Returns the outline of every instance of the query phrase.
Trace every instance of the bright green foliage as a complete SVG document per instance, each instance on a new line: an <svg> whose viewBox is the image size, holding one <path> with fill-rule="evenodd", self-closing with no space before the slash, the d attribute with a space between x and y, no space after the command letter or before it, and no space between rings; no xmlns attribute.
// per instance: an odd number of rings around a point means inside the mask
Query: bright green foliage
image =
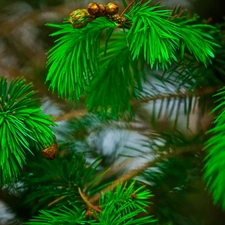
<svg viewBox="0 0 225 225"><path fill-rule="evenodd" d="M99 216L96 212L95 214L96 218L100 221L92 224L106 225L111 224L111 225L126 224L147 224L152 223L157 221L151 216L143 216L140 218L133 218L140 213L146 213L146 208L150 203L149 198L153 196L146 190L144 190L144 186L140 187L141 188L134 187L134 183L132 183L128 186L127 184L122 185L118 185L115 191L108 191L105 195L103 194L100 200L100 204L102 211Z"/></svg>
<svg viewBox="0 0 225 225"><path fill-rule="evenodd" d="M132 60L130 52L125 38L124 33L120 32L113 35L109 41L106 54L105 56L104 48L102 48L101 53L99 57L99 74L94 78L90 88L88 92L87 101L88 110L96 112L99 111L101 115L106 115L109 110L112 116L118 115L128 110L130 113L130 99L136 96L137 86L141 91L141 79L143 75L143 66L139 63L137 59Z"/></svg>
<svg viewBox="0 0 225 225"><path fill-rule="evenodd" d="M129 203L129 204L126 208L126 210L122 213L126 213L122 216L126 216L125 214L129 213L134 209L138 209L142 211L142 212L146 212L145 207L146 207L150 204L149 199L149 198L153 196L148 192L150 191L145 190L145 186L142 186L138 188L136 187L134 182L129 185L127 184L122 185L118 185L115 191L109 191L105 194L106 195L102 194L102 198L100 200L100 204L102 208L110 207L109 206L109 202L114 202L114 207L117 208L122 206L127 203Z"/></svg>
<svg viewBox="0 0 225 225"><path fill-rule="evenodd" d="M168 20L171 10L160 10L160 6L149 7L150 0L145 4L140 6L138 4L133 8L132 13L129 17L131 18L132 22L132 26L128 33L128 37L132 40L129 47L133 55L133 59L139 57L140 54L144 54L144 58L151 67L156 66L156 68L160 68L164 69L172 62L176 60L176 51L179 46L179 40L181 36L178 25ZM143 47L143 53L140 52Z"/></svg>
<svg viewBox="0 0 225 225"><path fill-rule="evenodd" d="M8 85L6 78L0 77L0 149L0 183L4 184L18 178L19 170L25 162L26 151L32 153L32 150L41 150L54 142L54 136L50 127L48 126L54 125L50 117L42 113L39 100L40 99L34 98L35 92L31 90L33 84L25 84L25 80L21 79L15 79Z"/></svg>
<svg viewBox="0 0 225 225"><path fill-rule="evenodd" d="M76 28L67 23L61 25L47 24L59 30L50 35L59 37L54 47L49 51L47 80L52 90L58 92L58 96L71 100L77 100L84 94L89 112L99 113L102 118L117 119L126 112L131 113L131 102L135 97L144 102L152 101L152 110L148 115L144 110L138 114L139 106L137 108L137 121L141 123L140 131L148 140L143 142L143 147L151 149L151 153L157 155L156 161L151 161L148 166L155 165L157 170L149 170L143 175L146 186L142 183L120 184L115 190L105 191L117 177L117 171L109 177L105 174L107 170L98 165L105 166L104 155L89 165L82 154L78 154L77 145L79 150L96 157L96 146L90 146L86 138L92 131L97 137L107 127L120 127L124 130L140 128L134 124L125 122L118 124L107 119L104 125L98 116L91 114L77 119L70 123L74 139L72 144L67 142L58 158L53 161L48 161L39 154L28 164L21 177L24 203L34 215L41 208L40 214L26 224L30 225L87 224L112 225L127 224L150 224L157 221L147 213L152 195L147 189L151 189L156 197L154 206L155 212L161 224L180 224L185 218L178 208L182 202L179 194L190 189L190 181L200 177L199 172L201 165L201 154L194 154L200 149L207 136L197 135L193 139L175 131L179 122L181 110L187 117L186 124L188 129L190 115L197 103L199 116L207 108L206 95L198 92L197 87L216 85L221 81L215 74L209 72L211 79L202 68L214 61L214 51L218 49L216 36L217 30L207 24L197 24L197 17L190 18L186 13L181 14L176 10L167 10L158 5L150 6L151 1L141 5L141 1L137 1L127 11L125 25L110 21L110 16L97 18L92 21L83 21L88 17L81 18L81 22L88 26ZM5 184L18 178L19 169L24 165L26 151L32 153L32 150L40 150L52 144L55 139L50 128L54 124L49 116L42 114L38 100L32 98L35 92L30 90L32 86L21 79L13 80L9 86L6 79L0 78L0 183ZM216 203L220 203L225 210L225 195L223 191L225 185L224 156L223 150L225 146L224 137L225 123L224 110L215 121L216 126L211 131L212 137L207 143L208 156L206 158L205 173L204 177ZM218 106L214 111L224 107L225 88L216 96L220 97ZM144 149L123 144L123 148L145 155ZM158 119L163 117L169 122L168 131L159 131L162 124ZM145 69L145 63L159 71L168 69L163 75ZM102 191L97 202L92 202L96 207L89 206L88 200ZM216 66L223 72L224 61L220 60ZM150 132L150 127L157 131L156 138ZM122 0L123 5L127 7L127 0ZM222 48L217 54L224 55ZM179 160L170 157L175 157L179 154ZM121 148L120 142L115 148ZM124 173L122 164L120 173ZM131 155L124 153L123 157ZM68 151L71 147L73 152ZM174 121L170 120L175 116Z"/></svg>
<svg viewBox="0 0 225 225"><path fill-rule="evenodd" d="M186 46L191 54L193 54L198 61L202 62L206 65L211 62L210 58L214 56L214 48L219 46L214 41L212 37L209 33L210 30L215 29L213 26L202 24L191 24L197 20L196 16L188 20L185 15L178 19L174 19L171 15L171 10L159 9L162 7L157 5L158 6L149 7L150 0L145 5L136 5L129 16L133 23L128 35L131 39L130 48L134 58L138 57L141 53L141 49L143 49L144 57L150 67L156 66L157 70L159 68L165 69L172 63L178 59L176 53L179 48L183 58Z"/></svg>
<svg viewBox="0 0 225 225"><path fill-rule="evenodd" d="M148 191L144 190L143 191L143 187L135 190L134 183L130 184L127 188L125 183L125 185L119 185L115 191L109 191L104 195L103 193L99 203L101 209L100 213L93 210L94 216L96 216L92 218L85 215L85 210L71 202L69 202L70 207L65 207L65 206L58 210L42 210L40 215L31 220L32 221L24 224L34 225L36 224L43 225L72 224L70 225L79 224L114 225L125 224L123 225L147 224L152 223L157 221L151 217L153 216L143 216L140 218L134 218L141 212L146 213L146 210L144 208L148 206L150 202L148 200L151 195Z"/></svg>
<svg viewBox="0 0 225 225"><path fill-rule="evenodd" d="M54 24L46 24L49 26L58 28L60 30L50 35L55 36L62 35L57 41L56 45L48 52L49 56L47 65L50 67L48 72L47 81L50 81L50 87L53 91L57 88L59 97L67 98L71 100L74 99L78 99L83 92L90 83L93 76L97 75L98 71L98 58L100 46L100 36L104 29L109 28L115 28L116 24L104 18L99 18L88 24L85 28L79 29L75 29L69 24L58 25Z"/></svg>
<svg viewBox="0 0 225 225"><path fill-rule="evenodd" d="M225 211L225 194L224 190L225 184L225 155L225 112L224 108L225 102L225 88L220 89L218 94L214 96L220 98L215 102L218 102L218 106L214 108L213 113L221 110L219 114L216 118L214 122L216 126L210 130L210 134L214 135L207 141L205 148L207 151L207 155L205 159L206 163L204 168L205 172L204 178L207 184L207 187L212 194L214 202L220 204Z"/></svg>
<svg viewBox="0 0 225 225"><path fill-rule="evenodd" d="M204 62L205 66L212 60L210 59L214 57L214 49L215 47L219 47L214 41L212 37L208 32L208 30L212 29L216 29L214 27L207 25L203 24L185 25L184 27L183 23L180 27L181 34L183 39L181 44L182 54L183 56L184 54L185 45L187 47L190 53L194 55L196 59L200 62Z"/></svg>
<svg viewBox="0 0 225 225"><path fill-rule="evenodd" d="M68 225L83 224L87 224L85 220L85 211L81 212L83 211L81 210L73 204L71 208L65 207L65 206L61 209L57 211L51 210L42 210L40 211L40 215L35 217L32 220L31 218L31 222L24 223L24 224L31 225Z"/></svg>
<svg viewBox="0 0 225 225"><path fill-rule="evenodd" d="M151 0L146 3L141 5L137 2L127 15L125 15L128 21L125 27L121 28L121 33L113 30L118 27L118 24L104 17L100 17L90 22L84 28L74 28L69 24L58 25L52 24L47 25L60 29L50 36L61 36L56 42L56 44L49 52L48 64L49 70L47 78L53 91L57 89L59 97L70 99L68 100L79 99L81 94L87 94L87 104L89 112L100 112L101 116L105 116L109 113L114 118L127 111L131 113L130 100L136 96L136 85L140 91L142 76L140 72L140 65L146 62L152 67L163 69L167 68L181 57L183 60L184 54L188 51L199 61L206 65L210 62L210 58L214 56L214 48L218 46L214 41L210 32L214 27L204 24L196 24L197 17L188 18L186 13L178 18L173 14L171 10L162 9L160 5L150 6ZM101 44L100 39L105 29L106 42Z"/></svg>
<svg viewBox="0 0 225 225"><path fill-rule="evenodd" d="M193 16L188 15L188 10L182 14L180 16L181 10L180 12L180 8L177 7L175 11L173 9L173 12L170 18L171 21L175 23L179 26L179 31L182 37L180 51L181 49L181 56L183 59L186 51L186 47L189 51L189 53L193 55L197 61L202 62L206 67L210 62L211 64L211 58L214 58L215 47L216 48L220 47L216 42L214 39L212 34L219 33L216 27L206 24L198 24L198 19L199 19L198 15L194 14Z"/></svg>

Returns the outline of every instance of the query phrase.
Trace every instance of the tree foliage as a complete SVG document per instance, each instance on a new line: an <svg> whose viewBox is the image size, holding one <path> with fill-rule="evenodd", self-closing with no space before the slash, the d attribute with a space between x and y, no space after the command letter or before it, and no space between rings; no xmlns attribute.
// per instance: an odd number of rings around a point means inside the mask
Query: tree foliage
<svg viewBox="0 0 225 225"><path fill-rule="evenodd" d="M1 138L0 147L0 163L1 167L0 176L0 183L4 184L10 182L15 179L18 179L19 169L22 168L26 158L27 153L32 153L34 150L39 151L52 144L55 139L52 131L50 127L54 125L54 124L50 116L43 114L40 107L39 99L35 98L34 97L35 92L31 90L33 84L25 84L25 80L20 78L14 79L9 85L7 79L0 76L0 134Z"/></svg>
<svg viewBox="0 0 225 225"><path fill-rule="evenodd" d="M224 177L225 173L224 168L225 164L224 157L224 149L225 145L224 136L225 125L224 106L225 92L223 87L216 95L214 96L218 98L216 102L219 104L214 108L212 112L217 112L218 114L214 122L215 126L209 132L212 136L206 143L205 150L207 151L207 155L205 159L206 164L204 168L205 172L204 178L206 182L208 188L212 194L214 202L220 204L224 210L225 208L225 201L224 188L225 181Z"/></svg>
<svg viewBox="0 0 225 225"><path fill-rule="evenodd" d="M189 130L190 115L198 108L200 118L211 107L210 102L216 86L224 83L224 34L219 26L212 26L198 20L198 15L191 15L186 11L181 11L176 7L172 10L165 9L159 4L151 5L151 1L132 1L129 5L123 0L125 10L121 15L107 12L112 3L104 6L99 3L93 3L100 13L92 15L87 9L74 10L80 21L70 21L76 17L65 18L63 24L47 24L47 26L58 29L49 36L58 38L53 46L48 52L47 66L48 70L46 81L53 92L57 92L59 97L72 101L77 101L84 95L88 115L69 122L74 131L74 140L67 139L65 145L60 145L59 157L53 161L48 161L37 154L33 158L28 155L50 147L56 140L51 127L56 126L52 117L42 113L39 100L32 89L32 84L26 84L24 79L18 78L10 82L0 76L0 184L5 185L20 179L24 185L19 190L23 189L24 203L32 209L33 219L24 224L32 225L39 224L98 224L105 225L158 223L154 216L149 215L148 210L154 195L161 196L170 205L171 193L176 197L190 188L188 181L201 176L196 170L200 171L203 164L201 150L205 141L204 179L215 203L220 204L225 209L224 186L225 182L224 161L224 99L225 89L223 88L215 95L218 99L212 113L217 113L213 128L206 135L196 135L194 139L184 135L177 130L182 112L185 116L185 125ZM140 130L144 127L146 132L139 132L143 140L141 146L125 146L128 150L140 153L145 161L142 166L118 178L127 168L118 167L115 173L110 174L110 168L105 169L102 163L104 156L96 157L97 153L94 148L88 152L87 135L105 129L113 124L119 128ZM172 222L181 225L180 220L175 221L175 216L183 218L179 209L159 203L161 209L156 213L163 225ZM151 103L151 111L148 115L144 109L141 114L136 107L141 102ZM168 121L169 129L158 132L161 118ZM127 167L136 162L129 154L125 155L129 159L122 162ZM94 155L95 160L91 163L84 157L87 152ZM163 190L158 188L164 182L171 182ZM26 157L29 161L19 178L19 173L26 163ZM134 126L126 121L135 123L142 122L142 126ZM139 121L132 121L131 118L135 113ZM150 128L156 129L157 135L149 132ZM181 156L181 161L174 159L177 155ZM180 167L175 171L171 171L175 167ZM133 182L134 177L140 181ZM86 13L84 18L81 12ZM121 123L114 122L119 119Z"/></svg>
<svg viewBox="0 0 225 225"><path fill-rule="evenodd" d="M182 57L188 48L190 53L194 55L196 59L206 65L210 62L210 58L214 56L215 48L218 46L208 31L215 29L214 27L206 24L195 24L196 17L188 19L185 15L181 20L173 20L170 10L161 9L159 5L149 7L149 1L142 5L136 4L126 16L127 20L130 21L123 29L120 29L120 35L115 39L114 31L119 25L115 21L100 17L89 23L84 27L80 29L75 29L68 24L61 25L49 24L48 25L60 29L51 36L61 35L56 44L48 53L49 57L48 62L49 70L47 78L53 91L57 89L59 97L68 98L69 100L78 99L81 94L87 94L87 102L88 110L92 112L98 111L102 116L106 115L109 109L113 117L117 117L121 113L125 111L130 111L129 99L135 96L135 85L141 90L141 81L143 77L141 73L136 71L141 63L147 62L152 67L164 69L173 63L177 61L178 51ZM100 39L103 30L106 30L106 41L101 44ZM119 88L123 91L115 91ZM119 36L125 35L124 39ZM101 86L100 82L105 82ZM103 96L107 96L107 100Z"/></svg>

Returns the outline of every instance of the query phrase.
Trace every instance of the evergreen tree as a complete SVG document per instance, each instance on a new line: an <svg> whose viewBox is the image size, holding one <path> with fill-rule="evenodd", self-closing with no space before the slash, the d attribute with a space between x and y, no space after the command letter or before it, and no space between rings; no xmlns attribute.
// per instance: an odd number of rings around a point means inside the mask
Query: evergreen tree
<svg viewBox="0 0 225 225"><path fill-rule="evenodd" d="M23 222L30 225L85 224L117 225L122 224L158 224L162 225L200 224L189 216L185 218L179 208L180 202L173 203L172 199L181 197L184 192L192 191L190 181L197 178L204 180L208 191L212 196L214 203L225 209L225 159L223 151L225 146L224 135L224 87L225 79L224 24L209 25L208 21L201 21L198 16L177 6L170 10L164 8L159 4L153 5L151 1L133 0L128 4L122 0L124 8L120 15L118 6L112 2L105 5L98 3L91 3L84 9L76 9L60 24L46 24L57 30L50 35L56 39L54 47L49 50L47 64L48 70L47 79L50 89L61 97L70 101L77 102L84 97L87 109L76 110L61 117L55 117L42 113L40 100L36 98L31 83L27 84L23 78L16 78L9 83L5 77L0 77L0 184L9 189L13 186L22 192L24 206L30 209L28 214L29 222ZM142 147L128 146L122 163L117 164L118 153L115 151L111 156L110 167L108 158L98 153L93 145L88 144L87 138L90 133L102 135L102 130L110 126L118 130L139 129L133 123L151 124L151 132L148 125L142 134ZM191 136L180 132L180 119L188 130L192 125L192 114L197 110L200 117L211 111L214 117L214 125L207 130L201 123L200 131ZM67 119L72 132L68 133L63 141L57 140L55 133L57 121ZM152 103L150 112L142 108L142 103ZM166 129L158 129L162 122L166 123ZM186 121L179 117L182 110L185 115ZM135 151L140 158L130 157ZM19 181L22 185L15 187ZM162 183L168 184L163 188Z"/></svg>

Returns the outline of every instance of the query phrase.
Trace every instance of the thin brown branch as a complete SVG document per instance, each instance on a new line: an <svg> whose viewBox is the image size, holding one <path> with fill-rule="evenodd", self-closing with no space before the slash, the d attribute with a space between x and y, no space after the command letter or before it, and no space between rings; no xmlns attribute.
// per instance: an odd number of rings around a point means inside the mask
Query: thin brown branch
<svg viewBox="0 0 225 225"><path fill-rule="evenodd" d="M140 174L144 171L165 159L171 158L184 153L191 152L196 152L203 148L203 146L195 146L194 148L188 147L190 148L185 148L169 153L164 154L159 156L155 158L155 160L147 162L142 166L123 175L109 186L105 188L89 199L89 202L93 203L97 202L100 198L102 194L102 193L106 193L107 191L111 191L113 190L119 185L130 180Z"/></svg>
<svg viewBox="0 0 225 225"><path fill-rule="evenodd" d="M221 88L223 86L216 86L214 87L207 87L201 88L191 91L185 91L181 92L181 91L174 93L170 93L160 94L153 96L146 97L142 99L133 101L131 102L131 106L134 106L140 103L143 103L156 100L170 99L175 98L185 98L193 96L200 97L207 95L211 95L217 92L217 90Z"/></svg>
<svg viewBox="0 0 225 225"><path fill-rule="evenodd" d="M135 2L135 0L132 0L129 4L123 11L120 16L122 17L127 11L129 8L130 10L130 8Z"/></svg>
<svg viewBox="0 0 225 225"><path fill-rule="evenodd" d="M54 120L55 122L64 120L68 120L74 118L80 117L86 115L87 113L87 109L79 109L77 110L72 111L68 113L67 113L57 116L54 117Z"/></svg>
<svg viewBox="0 0 225 225"><path fill-rule="evenodd" d="M154 96L144 97L146 98L131 101L131 106L133 107L141 103L145 103L150 101L167 99L178 98L186 98L190 96L202 97L203 96L207 95L211 95L217 92L217 90L221 88L223 86L217 86L213 87L206 87L197 89L193 91L187 91L172 93L159 94ZM67 113L57 116L54 117L54 121L58 121L67 120L74 118L77 118L83 116L87 114L87 109L80 109L72 111L68 113Z"/></svg>
<svg viewBox="0 0 225 225"><path fill-rule="evenodd" d="M85 195L81 190L82 189L78 188L78 191L81 197L87 205L89 209L90 208L91 208L98 212L101 212L101 210L98 206L94 206L88 199Z"/></svg>
<svg viewBox="0 0 225 225"><path fill-rule="evenodd" d="M48 204L48 206L50 206L65 198L66 196L65 195L60 197L59 197L53 201Z"/></svg>

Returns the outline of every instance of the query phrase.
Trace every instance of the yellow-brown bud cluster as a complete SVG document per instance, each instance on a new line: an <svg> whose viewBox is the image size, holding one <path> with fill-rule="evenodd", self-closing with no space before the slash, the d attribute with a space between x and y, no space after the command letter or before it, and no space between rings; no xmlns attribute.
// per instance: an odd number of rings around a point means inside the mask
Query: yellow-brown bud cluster
<svg viewBox="0 0 225 225"><path fill-rule="evenodd" d="M81 28L85 26L90 22L98 17L104 16L108 18L109 19L114 21L120 25L125 22L126 22L126 19L117 14L119 10L119 9L118 5L112 2L111 2L106 5L105 5L98 3L90 3L87 8L88 9L78 9L73 11L70 15L70 17L68 21L74 28Z"/></svg>

